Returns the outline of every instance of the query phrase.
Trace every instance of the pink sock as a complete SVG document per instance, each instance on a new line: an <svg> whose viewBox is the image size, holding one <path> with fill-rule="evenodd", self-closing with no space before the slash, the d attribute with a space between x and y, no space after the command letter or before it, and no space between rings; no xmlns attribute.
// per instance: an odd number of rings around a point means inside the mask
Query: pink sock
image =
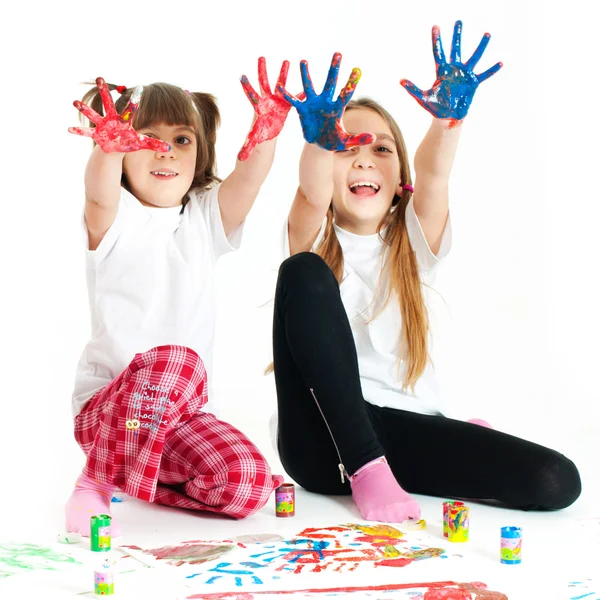
<svg viewBox="0 0 600 600"><path fill-rule="evenodd" d="M467 422L473 424L492 429L494 428L486 421L482 419L476 418L471 419L467 420Z"/></svg>
<svg viewBox="0 0 600 600"><path fill-rule="evenodd" d="M396 480L385 458L381 457L364 465L353 475L350 482L353 499L363 518L369 520L389 522L400 522L410 519L419 520L421 512L418 502L402 489Z"/></svg>
<svg viewBox="0 0 600 600"><path fill-rule="evenodd" d="M112 516L110 512L110 503L115 486L94 481L82 474L77 480L73 491L66 505L66 527L68 532L77 532L84 536L90 537L90 518L95 515L106 514ZM116 537L120 535L120 528L112 518L111 525L111 536Z"/></svg>

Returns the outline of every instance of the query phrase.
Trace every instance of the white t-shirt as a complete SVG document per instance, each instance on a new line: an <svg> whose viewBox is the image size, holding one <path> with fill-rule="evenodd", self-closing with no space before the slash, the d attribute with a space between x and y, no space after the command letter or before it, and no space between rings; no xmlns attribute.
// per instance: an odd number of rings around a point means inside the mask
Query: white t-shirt
<svg viewBox="0 0 600 600"><path fill-rule="evenodd" d="M166 208L145 207L128 191L122 189L118 213L114 222L95 251L88 250L88 236L84 221L86 252L86 269L92 326L91 338L84 350L77 368L72 404L73 416L77 415L93 394L117 377L129 364L136 355L157 346L169 344L186 346L196 351L204 362L210 385L212 368L216 310L214 272L217 259L229 251L239 248L243 225L226 236L223 228L218 201L219 184L207 191L189 191L189 201L181 215L181 206ZM205 409L215 413L211 392Z"/></svg>
<svg viewBox="0 0 600 600"><path fill-rule="evenodd" d="M357 351L362 392L366 401L377 406L395 408L423 414L440 414L440 393L430 361L416 384L414 392L402 389L406 362L398 363L402 319L397 299L393 295L383 312L378 312L386 298L387 280L380 285L379 277L385 246L378 234L363 236L351 233L333 224L344 255L344 271L340 288L341 298L349 319ZM410 243L416 255L426 304L437 266L448 253L451 245L451 226L449 217L443 234L439 251L436 256L431 252L420 224L411 199L406 209L406 224ZM286 222L285 247L284 251L287 258L290 254ZM320 242L324 231L323 227L313 247L313 252Z"/></svg>

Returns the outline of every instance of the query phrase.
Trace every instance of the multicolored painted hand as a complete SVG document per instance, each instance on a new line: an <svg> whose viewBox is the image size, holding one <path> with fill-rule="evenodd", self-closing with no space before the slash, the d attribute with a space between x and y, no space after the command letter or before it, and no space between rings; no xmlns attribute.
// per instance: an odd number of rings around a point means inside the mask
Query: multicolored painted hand
<svg viewBox="0 0 600 600"><path fill-rule="evenodd" d="M143 89L140 85L135 89L125 110L119 115L116 110L107 85L103 78L96 78L96 84L101 96L106 116L102 116L79 100L74 101L74 106L96 126L92 128L69 127L69 133L90 137L96 142L105 153L120 152L128 152L146 149L154 151L162 151L166 152L170 150L170 145L160 140L142 135L135 131L131 124L139 103Z"/></svg>
<svg viewBox="0 0 600 600"><path fill-rule="evenodd" d="M262 96L257 93L244 74L241 78L241 84L256 113L256 119L244 145L237 156L240 161L246 160L250 155L256 145L275 138L279 135L283 127L291 106L284 98L281 89L286 84L289 68L289 61L283 61L274 92L272 92L267 78L266 60L262 56L258 60L258 77ZM304 92L297 97L304 98Z"/></svg>
<svg viewBox="0 0 600 600"><path fill-rule="evenodd" d="M450 126L454 125L466 116L476 90L480 84L498 71L502 66L501 61L482 73L477 75L472 71L483 54L488 44L490 37L489 33L485 34L476 50L466 63L461 63L461 47L462 21L456 21L454 29L450 62L446 61L441 41L439 26L432 27L432 39L437 79L429 90L423 91L406 79L402 79L400 83L419 103L435 117L441 119L451 119Z"/></svg>
<svg viewBox="0 0 600 600"><path fill-rule="evenodd" d="M357 68L353 69L346 85L341 91L337 99L333 101L341 60L341 53L335 53L333 57L325 86L321 94L316 94L309 74L307 61L302 61L300 66L302 80L306 97L304 101L294 98L282 89L283 96L298 111L305 140L327 150L334 151L344 150L351 147L373 143L374 138L372 134L366 133L355 135L348 134L343 128L340 121L344 110L350 100L361 77L361 71Z"/></svg>

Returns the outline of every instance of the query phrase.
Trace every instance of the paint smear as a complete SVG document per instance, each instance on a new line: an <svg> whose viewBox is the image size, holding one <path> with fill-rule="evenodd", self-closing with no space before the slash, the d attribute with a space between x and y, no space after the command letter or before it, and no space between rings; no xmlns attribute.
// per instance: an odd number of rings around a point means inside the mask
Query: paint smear
<svg viewBox="0 0 600 600"><path fill-rule="evenodd" d="M237 536L231 539L234 543L259 543L278 542L282 541L284 537L278 534L269 534L266 533L262 534L253 534Z"/></svg>
<svg viewBox="0 0 600 600"><path fill-rule="evenodd" d="M169 564L175 566L201 564L219 558L237 547L235 544L185 544L178 546L166 546L159 548L141 550L146 554L152 555L158 560L165 560ZM124 546L122 547L139 550L139 547L131 546Z"/></svg>
<svg viewBox="0 0 600 600"><path fill-rule="evenodd" d="M64 554L60 554L51 548L25 543L4 543L0 545L0 579L17 573L38 570L56 570L66 564L70 564L77 565L81 563L70 556Z"/></svg>
<svg viewBox="0 0 600 600"><path fill-rule="evenodd" d="M423 600L508 600L507 596L499 592L489 591L480 582L468 583L458 583L450 581L440 582L396 584L373 586L342 587L332 588L321 588L287 591L279 591L235 592L208 594L200 594L189 596L187 600L215 600L219 599L244 600L251 600L263 596L270 596L274 598L281 596L292 596L305 597L310 594L310 597L356 594L356 597L376 597L376 592L411 591L426 590Z"/></svg>

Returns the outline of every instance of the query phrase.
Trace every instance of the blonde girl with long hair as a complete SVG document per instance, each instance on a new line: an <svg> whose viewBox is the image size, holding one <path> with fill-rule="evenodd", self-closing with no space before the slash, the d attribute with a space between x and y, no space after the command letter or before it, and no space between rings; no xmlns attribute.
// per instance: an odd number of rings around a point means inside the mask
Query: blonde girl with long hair
<svg viewBox="0 0 600 600"><path fill-rule="evenodd" d="M578 498L582 486L575 465L560 453L494 430L479 418L467 423L447 418L441 413L434 374L428 358L428 315L423 291L451 247L448 182L464 120L477 86L500 68L500 63L477 76L473 71L489 39L488 33L467 63L460 60L461 22L456 23L450 61L445 59L437 26L432 30L437 79L432 88L424 92L405 79L400 83L435 117L415 155L415 182L411 177L409 156L399 127L389 113L372 99L350 101L360 75L356 69L337 99L333 98L341 56L335 54L323 94L315 94L305 61L301 65L306 101L288 97L299 113L306 143L300 160L299 187L288 215L286 248L290 256L280 267L275 298L273 339L274 365L278 402L278 449L284 468L294 480L309 491L325 494L351 494L363 518L395 522L420 518L420 505L411 493L448 497L492 500L505 506L526 509L556 509L568 506Z"/></svg>

